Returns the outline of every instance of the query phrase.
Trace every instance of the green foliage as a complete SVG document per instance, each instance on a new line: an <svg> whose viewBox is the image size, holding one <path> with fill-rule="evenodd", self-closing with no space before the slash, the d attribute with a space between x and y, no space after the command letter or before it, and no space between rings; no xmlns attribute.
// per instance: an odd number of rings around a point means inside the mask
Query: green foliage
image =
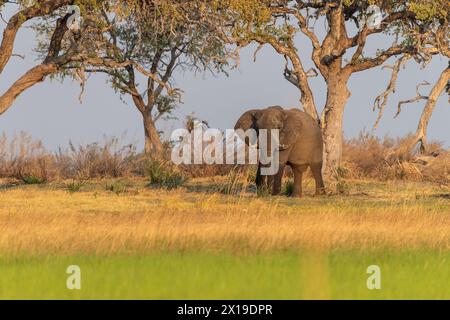
<svg viewBox="0 0 450 320"><path fill-rule="evenodd" d="M294 190L294 181L292 180L286 180L288 181L284 182L282 189L281 194L285 196L291 196Z"/></svg>
<svg viewBox="0 0 450 320"><path fill-rule="evenodd" d="M408 4L408 8L411 12L415 13L417 19L423 21L431 21L435 19L448 19L449 9L449 5L448 1L432 0L434 1L426 0L420 1L412 1Z"/></svg>
<svg viewBox="0 0 450 320"><path fill-rule="evenodd" d="M40 177L32 175L26 175L22 177L21 178L23 182L24 183L29 185L40 184L44 184L48 182L47 179Z"/></svg>
<svg viewBox="0 0 450 320"><path fill-rule="evenodd" d="M160 160L154 159L150 159L146 161L144 171L149 180L148 187L154 187L170 189L174 189L179 187L187 181L187 177L185 177L179 169L175 167L172 163Z"/></svg>
<svg viewBox="0 0 450 320"><path fill-rule="evenodd" d="M85 183L81 181L77 181L73 180L72 182L67 184L66 186L67 190L71 193L79 192L84 184Z"/></svg>

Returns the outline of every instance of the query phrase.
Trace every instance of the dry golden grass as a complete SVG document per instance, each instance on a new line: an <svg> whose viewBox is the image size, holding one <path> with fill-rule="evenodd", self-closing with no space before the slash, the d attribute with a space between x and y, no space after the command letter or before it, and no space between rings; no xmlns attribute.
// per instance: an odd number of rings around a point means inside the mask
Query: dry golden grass
<svg viewBox="0 0 450 320"><path fill-rule="evenodd" d="M274 250L321 249L403 249L428 248L450 250L450 204L448 189L410 183L399 183L351 182L352 190L349 196L306 197L298 200L284 197L258 198L250 193L234 196L192 191L203 187L206 191L213 179L192 181L189 187L171 191L142 189L142 181L131 182L125 192L118 195L107 191L102 183L85 186L82 192L70 193L61 186L21 186L0 190L0 255L5 256L35 255L110 254L120 253L143 254L154 251L173 250L187 250L247 252L262 252ZM307 193L312 191L313 183L306 181Z"/></svg>

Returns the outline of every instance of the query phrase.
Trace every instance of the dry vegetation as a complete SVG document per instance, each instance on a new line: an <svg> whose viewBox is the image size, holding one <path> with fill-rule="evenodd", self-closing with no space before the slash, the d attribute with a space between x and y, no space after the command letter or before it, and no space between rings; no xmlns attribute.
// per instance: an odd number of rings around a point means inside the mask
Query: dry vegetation
<svg viewBox="0 0 450 320"><path fill-rule="evenodd" d="M344 162L341 173L341 176L361 179L368 178L384 181L389 180L425 181L445 185L450 184L450 155L449 151L443 148L441 143L435 142L429 145L430 152L426 155L420 155L417 149L412 151L408 148L411 135L401 139L394 139L387 137L381 139L365 134L360 134L359 138L349 140L344 143Z"/></svg>
<svg viewBox="0 0 450 320"><path fill-rule="evenodd" d="M449 250L450 246L450 210L449 189L428 185L402 182L381 184L354 182L350 196L312 197L313 185L311 179L306 182L307 196L302 199L291 199L284 197L259 197L247 190L237 195L226 195L216 192L215 186L225 183L223 177L191 180L185 187L176 190L148 189L143 188L144 180L126 180L115 182L124 185L122 193L114 193L105 189L105 180L85 185L80 192L70 193L61 185L5 187L0 193L0 251L3 256L39 255L108 254L143 254L156 251L200 251L265 252L274 250L323 249L406 249L427 248Z"/></svg>
<svg viewBox="0 0 450 320"><path fill-rule="evenodd" d="M450 200L448 152L436 145L435 154L428 157L399 153L402 141L379 140L365 136L346 142L344 166L337 171L337 182L328 182L329 196L312 197L314 184L310 177L304 183L306 198L292 199L283 196L271 197L266 194L257 194L253 184L255 170L222 168L217 171L213 167L203 172L204 178L194 178L203 168L198 165L192 173L187 166L177 168L167 163L156 163L137 155L133 146L123 146L118 139L107 139L104 143L75 148L72 144L65 152L49 153L38 143L23 134L8 142L4 135L0 140L0 211L0 252L5 256L61 254L61 255L86 254L144 253L154 251L187 250L249 252L310 248L323 249L400 249L417 248L450 249ZM190 172L190 179L186 182L186 177Z"/></svg>
<svg viewBox="0 0 450 320"><path fill-rule="evenodd" d="M137 153L135 146L124 144L117 138L107 138L101 143L97 143L76 147L70 143L68 149L60 149L57 153L52 153L46 150L40 141L33 140L29 135L22 133L9 140L5 135L0 136L0 178L9 178L34 183L72 179L87 180L87 179L135 176L139 177L148 176L148 160L142 155ZM379 139L362 133L359 138L346 141L344 147L344 163L337 173L337 179L372 179L384 181L406 180L411 181L423 181L446 185L450 184L450 153L438 143L431 144L429 155L424 156L415 151L406 151L405 145L410 137L395 140L390 138ZM229 165L189 165L176 168L185 176L191 178L229 175L237 167ZM238 170L247 169L243 166L238 166ZM171 153L166 149L166 155Z"/></svg>

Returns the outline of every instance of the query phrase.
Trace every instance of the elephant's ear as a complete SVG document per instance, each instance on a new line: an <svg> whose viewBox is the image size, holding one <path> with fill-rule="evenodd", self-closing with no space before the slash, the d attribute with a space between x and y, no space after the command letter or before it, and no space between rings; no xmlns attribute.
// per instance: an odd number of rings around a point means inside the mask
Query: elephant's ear
<svg viewBox="0 0 450 320"><path fill-rule="evenodd" d="M284 124L279 133L280 147L280 151L287 149L293 146L296 142L300 134L302 127L302 120L285 111L285 115Z"/></svg>
<svg viewBox="0 0 450 320"><path fill-rule="evenodd" d="M254 128L255 116L255 114L260 110L255 109L254 110L250 110L241 115L241 116L236 123L234 129L236 130L241 129L245 131L249 129L250 129Z"/></svg>
<svg viewBox="0 0 450 320"><path fill-rule="evenodd" d="M256 124L257 118L256 120L257 113L261 110L255 109L246 112L239 118L235 125L234 129L238 135L247 145L251 145L256 143L256 136L250 134L250 136L245 135L245 132L247 132L247 130L252 129L256 130Z"/></svg>
<svg viewBox="0 0 450 320"><path fill-rule="evenodd" d="M254 110L253 116L254 126L255 129L258 129L257 121L263 116L264 112L264 110Z"/></svg>

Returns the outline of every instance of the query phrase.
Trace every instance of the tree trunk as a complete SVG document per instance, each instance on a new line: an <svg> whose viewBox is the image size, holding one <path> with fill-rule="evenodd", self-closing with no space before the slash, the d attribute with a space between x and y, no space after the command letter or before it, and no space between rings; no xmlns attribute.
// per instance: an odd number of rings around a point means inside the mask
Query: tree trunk
<svg viewBox="0 0 450 320"><path fill-rule="evenodd" d="M429 96L425 107L422 113L416 133L409 146L410 150L414 149L415 145L420 142L420 150L423 155L427 152L427 130L429 121L432 115L439 97L444 91L450 80L450 68L448 68L442 72L440 77L434 86Z"/></svg>
<svg viewBox="0 0 450 320"><path fill-rule="evenodd" d="M163 158L164 156L162 153L162 145L160 137L151 114L152 107L151 103L147 105L144 101L141 95L137 94L132 96L133 101L136 107L140 112L143 118L144 132L144 138L145 136L144 144L144 150L145 154L155 158Z"/></svg>
<svg viewBox="0 0 450 320"><path fill-rule="evenodd" d="M343 118L345 106L351 94L347 87L348 76L341 76L331 77L327 80L328 84L327 101L322 116L322 128L324 144L324 162L323 171L326 176L333 176L336 172L337 168L341 165L343 142Z"/></svg>
<svg viewBox="0 0 450 320"><path fill-rule="evenodd" d="M161 140L151 115L143 115L144 130L145 136L145 154L157 158L163 158L162 149L162 145Z"/></svg>

